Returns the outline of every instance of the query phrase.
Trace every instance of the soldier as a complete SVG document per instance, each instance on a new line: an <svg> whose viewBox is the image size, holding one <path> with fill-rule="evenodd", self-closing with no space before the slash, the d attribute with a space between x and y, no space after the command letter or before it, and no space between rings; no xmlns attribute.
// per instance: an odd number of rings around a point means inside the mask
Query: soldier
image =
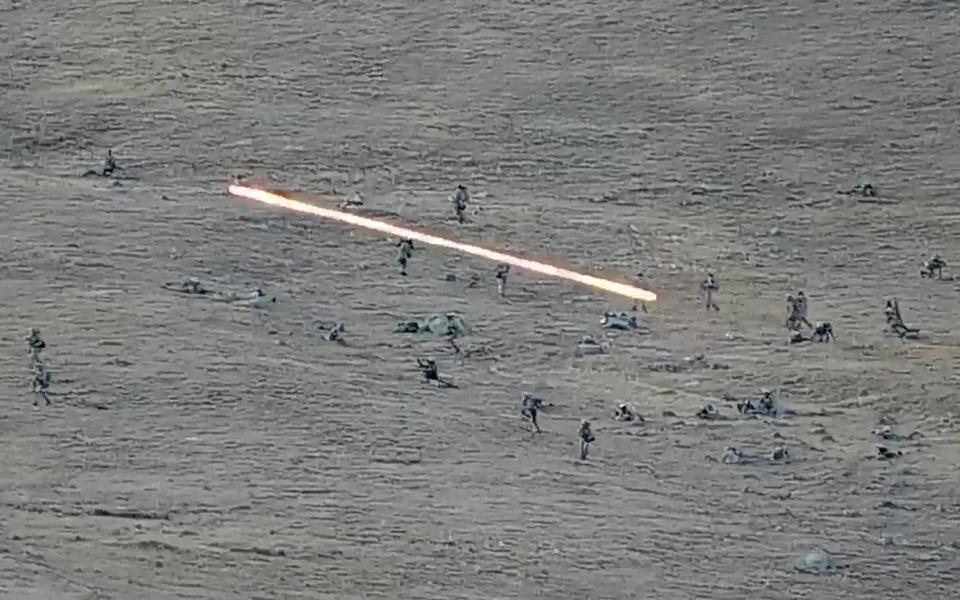
<svg viewBox="0 0 960 600"><path fill-rule="evenodd" d="M453 203L458 222L462 224L466 222L465 212L470 199L468 191L466 186L459 183L454 193L451 196L451 202Z"/></svg>
<svg viewBox="0 0 960 600"><path fill-rule="evenodd" d="M714 296L719 290L719 285L712 273L708 273L707 277L701 284L701 288L706 292L706 309L714 308L718 312L719 308L715 302Z"/></svg>
<svg viewBox="0 0 960 600"><path fill-rule="evenodd" d="M409 239L405 239L397 242L397 261L401 268L400 274L403 276L407 275L406 269L408 262L412 257L414 246L413 240Z"/></svg>
<svg viewBox="0 0 960 600"><path fill-rule="evenodd" d="M903 455L903 452L899 450L891 450L884 446L877 446L877 458L883 460L890 460Z"/></svg>
<svg viewBox="0 0 960 600"><path fill-rule="evenodd" d="M497 280L498 294L500 297L504 297L505 293L505 288L510 268L510 266L502 264L497 267L495 276Z"/></svg>
<svg viewBox="0 0 960 600"><path fill-rule="evenodd" d="M343 323L337 323L326 335L326 340L330 342L334 342L338 343L342 345L347 345L341 334L345 331L345 327Z"/></svg>
<svg viewBox="0 0 960 600"><path fill-rule="evenodd" d="M772 396L772 392L765 389L761 391L761 398L755 402L751 399L747 399L737 402L737 408L739 413L749 415L776 416L776 404Z"/></svg>
<svg viewBox="0 0 960 600"><path fill-rule="evenodd" d="M424 376L425 382L432 383L440 387L446 387L454 388L458 387L451 382L440 378L436 361L432 358L424 359L417 358L418 367Z"/></svg>
<svg viewBox="0 0 960 600"><path fill-rule="evenodd" d="M892 329L898 324L900 325L904 324L900 316L898 308L894 306L894 300L887 299L884 312L887 325Z"/></svg>
<svg viewBox="0 0 960 600"><path fill-rule="evenodd" d="M738 464L744 461L744 457L741 451L736 448L728 445L724 450L721 460L724 464Z"/></svg>
<svg viewBox="0 0 960 600"><path fill-rule="evenodd" d="M830 322L818 322L811 337L812 341L823 342L827 342L836 340L832 325Z"/></svg>
<svg viewBox="0 0 960 600"><path fill-rule="evenodd" d="M850 196L851 195L859 195L866 197L873 198L877 196L877 191L874 185L870 183L863 184L859 184L846 191L840 191L838 193Z"/></svg>
<svg viewBox="0 0 960 600"><path fill-rule="evenodd" d="M807 320L808 310L808 302L807 298L802 290L797 293L796 301L798 309L798 315L800 322L808 327L813 328L813 325Z"/></svg>
<svg viewBox="0 0 960 600"><path fill-rule="evenodd" d="M355 191L352 197L341 201L338 205L339 208L344 209L349 209L362 207L364 204L364 197L360 191Z"/></svg>
<svg viewBox="0 0 960 600"><path fill-rule="evenodd" d="M205 287L198 278L191 277L186 280L181 282L171 282L165 283L162 287L169 290L182 293L196 295L206 295L214 293Z"/></svg>
<svg viewBox="0 0 960 600"><path fill-rule="evenodd" d="M32 369L33 375L32 390L35 394L39 394L45 401L48 406L52 404L47 394L51 380L51 375L40 361L33 362ZM33 404L35 406L39 403L35 397Z"/></svg>
<svg viewBox="0 0 960 600"><path fill-rule="evenodd" d="M644 418L640 415L637 412L632 406L626 403L619 403L616 408L613 414L613 418L618 421L627 422L633 422L635 421L641 424L644 424Z"/></svg>
<svg viewBox="0 0 960 600"><path fill-rule="evenodd" d="M528 392L523 392L521 400L521 413L523 417L530 419L532 425L532 429L537 435L541 433L537 420L538 412L543 408L543 400Z"/></svg>
<svg viewBox="0 0 960 600"><path fill-rule="evenodd" d="M463 361L463 352L461 347L456 340L459 336L459 335L456 331L446 333L447 342L453 351L455 356L461 359L461 364Z"/></svg>
<svg viewBox="0 0 960 600"><path fill-rule="evenodd" d="M423 359L417 358L418 367L419 367L424 377L425 381L439 381L438 371L438 367L434 359Z"/></svg>
<svg viewBox="0 0 960 600"><path fill-rule="evenodd" d="M917 337L919 333L919 329L910 327L905 324L901 315L898 299L895 298L891 300L887 300L884 312L889 331L899 336L904 341L909 334L912 337Z"/></svg>
<svg viewBox="0 0 960 600"><path fill-rule="evenodd" d="M590 424L588 420L582 420L577 433L580 440L580 459L585 461L588 455L589 445L591 442L595 441L595 437L592 432Z"/></svg>
<svg viewBox="0 0 960 600"><path fill-rule="evenodd" d="M937 275L937 280L942 279L942 269L946 266L946 262L940 254L936 254L928 260L924 262L924 268L920 271L921 277L933 278L935 272Z"/></svg>
<svg viewBox="0 0 960 600"><path fill-rule="evenodd" d="M711 404L706 404L697 411L696 416L701 419L708 420L715 420L720 418L720 414L716 407Z"/></svg>
<svg viewBox="0 0 960 600"><path fill-rule="evenodd" d="M44 340L40 337L40 330L37 328L31 328L30 334L27 339L28 347L28 353L31 359L31 363L41 362L40 356L40 352L45 349L46 345Z"/></svg>
<svg viewBox="0 0 960 600"><path fill-rule="evenodd" d="M789 461L789 453L787 449L783 446L775 446L771 453L771 460L776 462L781 461Z"/></svg>
<svg viewBox="0 0 960 600"><path fill-rule="evenodd" d="M787 300L787 310L788 316L786 322L787 331L794 331L800 329L800 309L797 299L792 295L788 295Z"/></svg>
<svg viewBox="0 0 960 600"><path fill-rule="evenodd" d="M107 153L104 159L104 166L102 170L102 175L106 177L111 175L118 169L122 170L122 168L117 165L112 154L112 149L108 149Z"/></svg>

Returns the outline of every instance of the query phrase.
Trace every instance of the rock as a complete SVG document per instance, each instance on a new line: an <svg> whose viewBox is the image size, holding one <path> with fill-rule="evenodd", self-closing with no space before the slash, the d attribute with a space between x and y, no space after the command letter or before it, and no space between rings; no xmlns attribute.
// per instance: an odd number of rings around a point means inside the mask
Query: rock
<svg viewBox="0 0 960 600"><path fill-rule="evenodd" d="M834 562L830 554L823 550L815 550L806 554L798 560L796 566L799 570L816 573L822 573L826 572L834 567Z"/></svg>

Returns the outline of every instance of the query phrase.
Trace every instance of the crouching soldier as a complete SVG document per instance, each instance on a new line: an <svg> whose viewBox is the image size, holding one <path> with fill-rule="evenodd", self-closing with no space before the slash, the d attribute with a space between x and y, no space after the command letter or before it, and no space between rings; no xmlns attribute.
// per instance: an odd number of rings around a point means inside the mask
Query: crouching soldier
<svg viewBox="0 0 960 600"><path fill-rule="evenodd" d="M936 254L928 260L924 262L924 265L920 272L921 277L931 278L931 280L936 272L937 279L942 279L942 269L946 266L946 262L940 254Z"/></svg>

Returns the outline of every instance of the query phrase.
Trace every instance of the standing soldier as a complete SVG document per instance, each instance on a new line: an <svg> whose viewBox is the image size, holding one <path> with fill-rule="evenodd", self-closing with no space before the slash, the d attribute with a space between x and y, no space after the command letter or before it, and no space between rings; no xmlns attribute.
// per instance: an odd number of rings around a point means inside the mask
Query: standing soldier
<svg viewBox="0 0 960 600"><path fill-rule="evenodd" d="M808 314L808 302L807 298L802 290L799 290L796 299L798 311L798 315L800 322L808 327L813 328L813 326L807 318Z"/></svg>
<svg viewBox="0 0 960 600"><path fill-rule="evenodd" d="M582 420L577 432L580 440L580 460L586 460L588 454L589 444L596 440L591 430L590 424L588 420Z"/></svg>
<svg viewBox="0 0 960 600"><path fill-rule="evenodd" d="M407 275L406 269L408 262L412 257L412 253L414 249L414 244L412 239L405 239L397 242L397 261L401 268L400 273L403 277Z"/></svg>
<svg viewBox="0 0 960 600"><path fill-rule="evenodd" d="M465 212L469 201L470 200L469 193L466 186L459 183L454 193L451 197L451 202L453 203L458 222L462 224L466 222Z"/></svg>
<svg viewBox="0 0 960 600"><path fill-rule="evenodd" d="M796 299L793 295L788 295L787 300L787 310L788 316L786 322L787 331L793 331L799 329L799 320L800 320L798 303Z"/></svg>
<svg viewBox="0 0 960 600"><path fill-rule="evenodd" d="M498 292L499 297L504 297L505 293L505 288L510 268L510 266L502 264L497 267L495 276L497 280Z"/></svg>
<svg viewBox="0 0 960 600"><path fill-rule="evenodd" d="M32 376L32 391L37 394L43 397L47 405L52 404L47 394L51 379L51 375L40 357L40 353L45 349L46 343L41 337L39 329L33 327L27 339L28 347L28 353L30 357ZM37 399L35 398L32 405L37 406Z"/></svg>
<svg viewBox="0 0 960 600"><path fill-rule="evenodd" d="M714 308L718 312L719 308L715 301L715 295L719 290L719 285L716 279L712 273L708 273L707 278L701 283L701 287L704 291L706 295L706 309Z"/></svg>

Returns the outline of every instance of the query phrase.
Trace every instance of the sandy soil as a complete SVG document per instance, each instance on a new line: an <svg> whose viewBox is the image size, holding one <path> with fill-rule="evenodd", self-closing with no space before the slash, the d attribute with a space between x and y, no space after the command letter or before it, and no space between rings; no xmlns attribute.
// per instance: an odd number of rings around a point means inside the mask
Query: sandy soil
<svg viewBox="0 0 960 600"><path fill-rule="evenodd" d="M2 2L0 6L0 152L3 336L0 498L0 595L5 598L481 598L834 599L955 598L960 570L957 411L960 285L919 279L921 259L935 251L960 262L959 13L956 2L913 1L759 3L628 1L245 2ZM231 173L270 175L287 185L334 195L362 190L371 202L423 227L592 269L643 276L662 301L650 306L651 335L609 335L610 354L583 359L572 356L577 337L600 332L601 312L630 308L624 300L517 273L508 300L496 298L493 265L429 250L418 250L406 280L397 274L391 240L225 196ZM461 311L475 327L465 344L475 353L459 365L441 340L391 334L398 318L435 311ZM812 317L834 322L838 343L787 349L782 330L785 295L800 287L810 295ZM280 298L269 311L238 308L167 293L159 285L190 276L227 290L260 286ZM32 407L24 339L31 325L43 329L54 374L54 407ZM722 394L754 393L763 386L800 414L780 422L742 418ZM882 336L882 302L899 295L907 319L923 327L927 339L905 343ZM723 465L712 461L730 444L758 454L785 443L793 459L787 464ZM524 431L517 408L522 390L538 390L554 403L537 438ZM484 208L470 225L456 226L445 196L463 180ZM874 460L878 419L923 437L891 444L905 454L892 462ZM414 358L433 354L461 389L441 392L419 383ZM109 146L136 180L79 179ZM721 278L721 311L705 316L696 286L709 269ZM650 366L699 353L731 369L660 372ZM793 561L822 546L840 568L824 575L798 572ZM577 461L575 431L580 418L594 419L598 438L588 462ZM641 428L614 422L608 415L617 401L633 401L649 421ZM316 319L344 319L350 346L326 344ZM866 180L879 187L881 205L836 194ZM730 419L705 423L692 415L710 401ZM473 273L484 285L465 289Z"/></svg>

